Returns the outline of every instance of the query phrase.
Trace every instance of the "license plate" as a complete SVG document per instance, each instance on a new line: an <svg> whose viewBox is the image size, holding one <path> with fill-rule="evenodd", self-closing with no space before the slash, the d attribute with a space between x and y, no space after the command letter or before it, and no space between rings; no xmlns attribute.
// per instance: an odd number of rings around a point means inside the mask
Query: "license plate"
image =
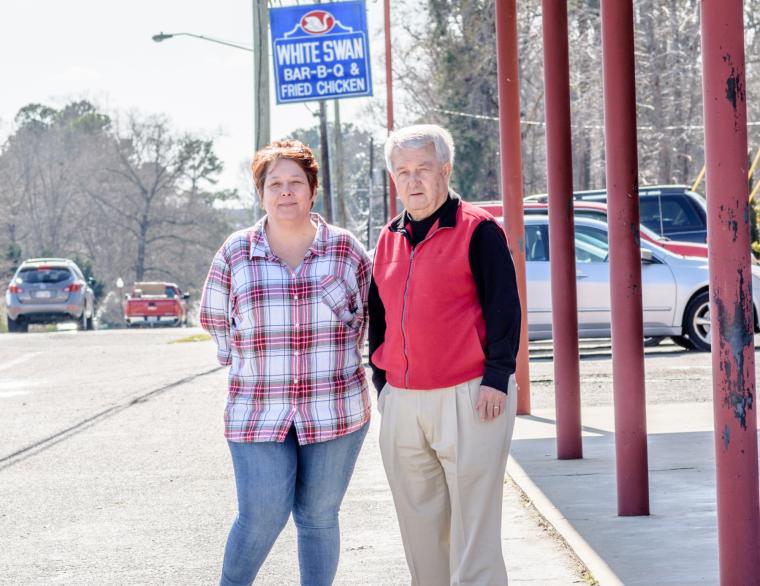
<svg viewBox="0 0 760 586"><path fill-rule="evenodd" d="M52 292L50 291L37 291L34 296L37 298L51 298L52 296Z"/></svg>
<svg viewBox="0 0 760 586"><path fill-rule="evenodd" d="M156 322L158 321L158 317L156 316L148 316L147 320L149 321L147 322Z"/></svg>

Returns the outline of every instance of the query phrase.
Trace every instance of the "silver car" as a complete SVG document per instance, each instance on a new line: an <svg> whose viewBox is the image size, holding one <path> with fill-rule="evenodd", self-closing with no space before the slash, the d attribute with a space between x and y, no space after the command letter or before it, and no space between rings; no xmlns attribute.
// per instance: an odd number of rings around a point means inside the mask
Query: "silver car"
<svg viewBox="0 0 760 586"><path fill-rule="evenodd" d="M680 345L702 351L710 351L710 312L708 290L709 279L707 259L679 256L642 239L642 289L644 337L670 336ZM608 228L606 223L587 218L575 217L575 246L579 333L580 338L611 337L610 292L608 254ZM536 340L551 338L552 319L550 272L547 216L525 216L525 222L529 339ZM758 308L760 304L760 267L752 265L752 294L754 306L754 330L758 333Z"/></svg>
<svg viewBox="0 0 760 586"><path fill-rule="evenodd" d="M55 323L74 319L81 330L94 328L94 293L79 267L70 259L46 258L26 260L19 266L6 291L5 300L7 311L8 332L27 332L30 323Z"/></svg>

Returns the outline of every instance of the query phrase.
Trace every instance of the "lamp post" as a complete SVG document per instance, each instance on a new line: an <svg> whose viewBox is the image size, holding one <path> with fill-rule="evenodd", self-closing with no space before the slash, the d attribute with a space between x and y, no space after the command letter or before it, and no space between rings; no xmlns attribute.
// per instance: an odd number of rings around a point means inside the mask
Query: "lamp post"
<svg viewBox="0 0 760 586"><path fill-rule="evenodd" d="M180 36L187 36L227 46L244 50L250 52L254 50L250 47L235 43L214 38L187 32L173 33L166 33L160 32L159 34L151 36L153 41L159 43L165 40Z"/></svg>
<svg viewBox="0 0 760 586"><path fill-rule="evenodd" d="M188 32L170 33L161 32L151 37L153 41L159 43L177 36L186 36L254 53L254 98L253 102L254 122L254 147L256 152L270 142L269 72L268 65L267 33L269 26L269 17L266 1L253 0L253 32L254 48L237 43ZM325 215L328 222L333 222L326 114L324 101L319 102L320 131L320 148L323 178L322 182L325 205Z"/></svg>
<svg viewBox="0 0 760 586"><path fill-rule="evenodd" d="M262 35L258 29L262 26L266 32L268 25L268 12L264 10L266 22L260 22L262 18L258 5L254 4L253 8L254 30L254 42L259 49L258 53L254 48L237 43L188 32L170 33L161 32L152 36L152 40L157 43L179 36L186 36L246 51L254 54L254 84L253 88L254 144L255 152L270 142L269 91L268 71L267 62L268 52L266 48L266 35Z"/></svg>

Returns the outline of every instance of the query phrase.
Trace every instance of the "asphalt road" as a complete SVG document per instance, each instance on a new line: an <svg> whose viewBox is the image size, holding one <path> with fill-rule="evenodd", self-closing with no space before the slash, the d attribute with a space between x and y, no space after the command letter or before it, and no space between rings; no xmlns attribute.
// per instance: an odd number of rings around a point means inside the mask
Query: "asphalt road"
<svg viewBox="0 0 760 586"><path fill-rule="evenodd" d="M216 584L226 535L235 511L235 494L228 452L222 433L222 413L226 389L226 371L216 366L211 342L174 343L199 329L159 329L144 331L55 332L0 336L0 584L149 584ZM336 585L393 585L410 583L395 516L377 447L379 417L375 416L341 512L343 543ZM508 480L505 495L505 547L512 584L529 583L558 586L583 582L579 565L521 497L521 493ZM289 523L260 573L257 585L298 584L294 527ZM534 367L550 373L551 367L539 347ZM534 392L546 394L546 374L539 374Z"/></svg>

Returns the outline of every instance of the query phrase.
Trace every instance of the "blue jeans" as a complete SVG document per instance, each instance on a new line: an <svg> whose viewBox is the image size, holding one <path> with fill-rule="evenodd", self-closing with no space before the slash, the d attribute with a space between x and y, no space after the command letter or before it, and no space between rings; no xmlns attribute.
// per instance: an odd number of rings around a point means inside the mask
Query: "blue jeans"
<svg viewBox="0 0 760 586"><path fill-rule="evenodd" d="M337 569L340 547L338 512L369 424L365 424L361 429L333 440L300 446L293 427L284 442L229 443L235 475L238 503L238 515L230 530L224 556L220 586L247 586L251 584L292 512L297 530L301 584L311 586L331 586Z"/></svg>

